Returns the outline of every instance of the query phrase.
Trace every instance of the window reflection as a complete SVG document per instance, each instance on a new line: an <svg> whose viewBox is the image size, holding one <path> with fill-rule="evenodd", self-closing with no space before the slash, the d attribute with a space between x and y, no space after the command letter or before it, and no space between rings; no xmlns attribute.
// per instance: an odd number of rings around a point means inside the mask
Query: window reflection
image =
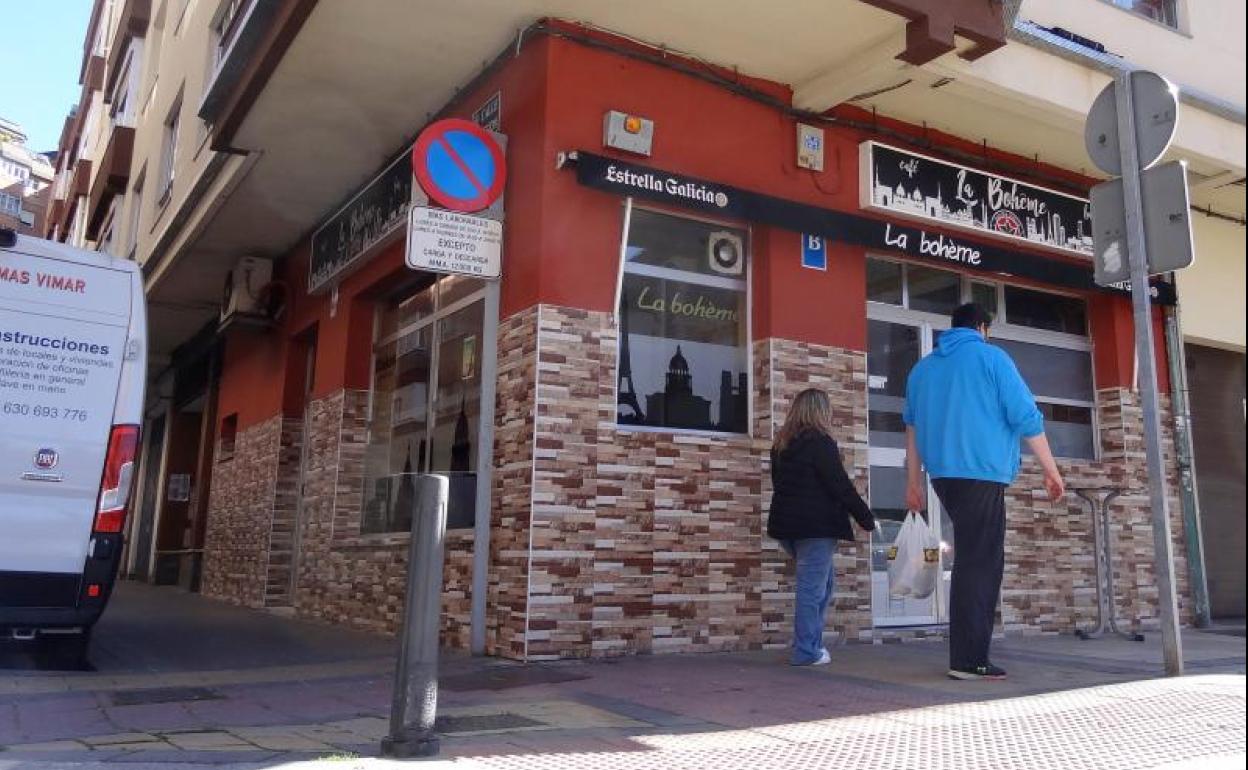
<svg viewBox="0 0 1248 770"><path fill-rule="evenodd" d="M481 282L470 279L445 279L385 304L378 312L373 362L373 384L368 441L365 453L365 484L361 533L409 532L416 495L416 477L426 472L449 475L448 528L472 527L475 517L476 475L476 445L480 416L480 348L484 324L484 304L479 295ZM462 306L453 312L446 310L457 302Z"/></svg>

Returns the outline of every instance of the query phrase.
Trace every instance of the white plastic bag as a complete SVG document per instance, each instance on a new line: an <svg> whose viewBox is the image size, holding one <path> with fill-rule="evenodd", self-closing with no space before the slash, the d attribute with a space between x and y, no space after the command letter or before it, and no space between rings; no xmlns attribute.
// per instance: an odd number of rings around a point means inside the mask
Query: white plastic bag
<svg viewBox="0 0 1248 770"><path fill-rule="evenodd" d="M931 595L935 588L939 573L940 550L938 541L923 518L917 512L909 512L888 554L889 594L895 598L923 599Z"/></svg>

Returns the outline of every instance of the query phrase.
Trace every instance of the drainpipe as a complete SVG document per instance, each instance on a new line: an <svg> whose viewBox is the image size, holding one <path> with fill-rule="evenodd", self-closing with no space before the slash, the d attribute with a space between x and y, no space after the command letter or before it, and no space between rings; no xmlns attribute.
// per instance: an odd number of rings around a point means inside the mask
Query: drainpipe
<svg viewBox="0 0 1248 770"><path fill-rule="evenodd" d="M1187 551L1187 560L1196 627L1210 626L1210 609L1204 565L1204 551L1200 520L1200 506L1194 478L1195 473L1184 343L1180 329L1180 309L1177 305L1165 308L1165 332L1167 355L1171 376L1172 408L1175 434L1174 438L1179 479L1179 489Z"/></svg>

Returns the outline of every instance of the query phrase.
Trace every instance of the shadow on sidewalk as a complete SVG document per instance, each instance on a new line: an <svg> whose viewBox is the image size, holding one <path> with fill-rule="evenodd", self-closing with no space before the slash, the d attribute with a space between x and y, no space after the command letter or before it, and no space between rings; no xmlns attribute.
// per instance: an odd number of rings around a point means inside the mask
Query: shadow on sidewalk
<svg viewBox="0 0 1248 770"><path fill-rule="evenodd" d="M1153 633L1141 644L1109 637L1085 642L1068 636L1010 637L994 641L994 660L1011 671L1005 682L952 682L945 677L946 645L940 641L835 647L830 667L789 668L783 651L621 657L601 660L528 664L449 653L443 654L439 710L444 756L479 759L606 752L623 756L647 752L773 748L871 734L944 727L963 717L993 723L1076 711L1091 702L1112 709L1111 719L1135 718L1112 710L1135 700L1161 711L1192 710L1191 693L1173 694L1161 681L1160 635ZM145 736L164 745L234 739L251 767L277 767L293 758L339 753L374 755L387 728L393 671L394 639L229 606L175 590L123 583L98 632L94 673L21 670L0 681L0 745L78 741L77 757L163 762L160 753L122 744L85 747L100 736ZM1239 721L1242 725L1244 637L1191 631L1183 635L1190 674L1237 674ZM1119 685L1133 688L1131 696L1105 696L1088 688ZM214 762L234 756L217 746ZM1216 704L1230 703L1218 684ZM195 751L180 751L176 761L187 761ZM1189 691L1203 679L1186 680Z"/></svg>

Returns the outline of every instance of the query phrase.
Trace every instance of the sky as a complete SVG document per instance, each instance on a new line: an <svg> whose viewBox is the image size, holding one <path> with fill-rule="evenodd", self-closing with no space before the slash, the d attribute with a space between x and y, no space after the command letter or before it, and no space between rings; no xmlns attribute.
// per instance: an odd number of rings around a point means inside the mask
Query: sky
<svg viewBox="0 0 1248 770"><path fill-rule="evenodd" d="M30 148L40 152L56 149L65 116L81 94L78 78L85 35L93 0L0 0L0 74L0 116L23 125L28 135Z"/></svg>

